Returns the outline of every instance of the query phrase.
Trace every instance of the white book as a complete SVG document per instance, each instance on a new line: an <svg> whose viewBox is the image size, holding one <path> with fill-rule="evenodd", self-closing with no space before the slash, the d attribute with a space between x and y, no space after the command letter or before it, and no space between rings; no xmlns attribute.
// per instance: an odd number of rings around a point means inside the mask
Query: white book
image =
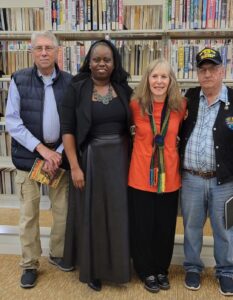
<svg viewBox="0 0 233 300"><path fill-rule="evenodd" d="M49 0L44 0L44 20L45 30L52 30L52 18L51 5L51 1Z"/></svg>

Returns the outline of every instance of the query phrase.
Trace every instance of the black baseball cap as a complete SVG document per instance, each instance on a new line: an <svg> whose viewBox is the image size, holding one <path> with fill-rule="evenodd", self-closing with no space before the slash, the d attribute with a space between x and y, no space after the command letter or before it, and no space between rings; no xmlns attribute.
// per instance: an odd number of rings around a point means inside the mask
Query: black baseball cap
<svg viewBox="0 0 233 300"><path fill-rule="evenodd" d="M208 62L208 61L213 63L217 65L223 64L222 63L222 59L220 54L219 51L207 47L202 50L196 55L196 61L197 67L200 67L204 62Z"/></svg>

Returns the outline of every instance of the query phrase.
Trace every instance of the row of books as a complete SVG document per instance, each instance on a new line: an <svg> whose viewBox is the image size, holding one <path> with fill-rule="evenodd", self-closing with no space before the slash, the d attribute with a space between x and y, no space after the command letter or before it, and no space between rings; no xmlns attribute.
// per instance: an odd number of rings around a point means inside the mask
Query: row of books
<svg viewBox="0 0 233 300"><path fill-rule="evenodd" d="M123 0L45 0L45 25L46 29L66 31L93 30L123 30Z"/></svg>
<svg viewBox="0 0 233 300"><path fill-rule="evenodd" d="M150 61L162 56L162 44L161 40L134 40L122 41L118 40L114 42L122 58L122 62L124 69L132 75L141 75ZM77 74L88 50L91 44L91 41L85 41L82 43L74 41L63 41L61 46L59 47L58 64L60 68L72 74Z"/></svg>
<svg viewBox="0 0 233 300"><path fill-rule="evenodd" d="M4 74L9 75L10 75L17 70L31 66L32 66L33 63L32 58L30 51L31 47L30 41L20 41L6 40L4 41L0 41L0 69Z"/></svg>
<svg viewBox="0 0 233 300"><path fill-rule="evenodd" d="M163 9L162 5L126 5L125 7L124 5L123 15L124 25L124 29L131 30L162 29L163 21Z"/></svg>
<svg viewBox="0 0 233 300"><path fill-rule="evenodd" d="M7 31L32 31L36 30L37 31L44 30L44 9L42 8L0 8L0 30Z"/></svg>
<svg viewBox="0 0 233 300"><path fill-rule="evenodd" d="M123 41L117 40L113 41L121 54L123 65L128 72L132 75L141 75L146 65L152 60L162 55L162 42L159 40L133 40ZM0 69L5 74L10 75L17 70L31 66L33 63L30 51L30 42L26 41L2 41L0 44ZM61 45L59 46L58 59L58 64L60 68L74 75L78 72L93 41L85 41L81 42L73 41L61 41Z"/></svg>
<svg viewBox="0 0 233 300"><path fill-rule="evenodd" d="M223 63L226 69L225 78L229 79L233 79L233 43L232 39L182 40L172 40L164 47L162 40L117 40L113 41L120 52L124 68L129 72L131 76L141 75L150 61L159 57L164 56L170 61L176 74L179 79L196 79L195 57L198 52L205 47L208 46L218 49L223 57ZM4 49L0 54L0 68L6 74L11 74L16 70L27 67L32 66L33 63L30 51L30 42L8 41L2 41L0 45ZM92 41L85 41L81 42L75 41L62 41L59 47L58 60L58 64L60 68L74 75L78 72L91 45ZM28 50L16 50L21 47ZM0 103L0 113L2 111Z"/></svg>
<svg viewBox="0 0 233 300"><path fill-rule="evenodd" d="M0 156L10 156L11 154L11 138L8 132L2 131L0 131Z"/></svg>
<svg viewBox="0 0 233 300"><path fill-rule="evenodd" d="M0 171L0 194L15 194L16 190L15 185L15 180L16 170L12 168L1 168Z"/></svg>
<svg viewBox="0 0 233 300"><path fill-rule="evenodd" d="M233 0L167 0L167 14L168 28L171 29L220 29L233 28Z"/></svg>
<svg viewBox="0 0 233 300"><path fill-rule="evenodd" d="M123 7L123 0L45 0L45 9L41 8L0 8L0 30L7 31L38 31L46 29L50 30L59 31L100 30L111 30L134 29L162 29L162 20L163 16L162 5L128 5Z"/></svg>
<svg viewBox="0 0 233 300"><path fill-rule="evenodd" d="M197 77L196 60L195 62L196 55L199 51L205 47L211 47L219 51L221 55L223 60L223 64L225 67L225 78L229 79L233 79L233 39L226 39L216 40L212 39L210 40L171 40L171 44L169 48L168 60L170 61L174 71L178 79L196 79Z"/></svg>
<svg viewBox="0 0 233 300"><path fill-rule="evenodd" d="M0 121L3 116L5 116L5 109L7 96L8 86L9 88L9 83L7 81L3 81L1 82L0 83ZM1 124L0 126L0 131L1 129Z"/></svg>

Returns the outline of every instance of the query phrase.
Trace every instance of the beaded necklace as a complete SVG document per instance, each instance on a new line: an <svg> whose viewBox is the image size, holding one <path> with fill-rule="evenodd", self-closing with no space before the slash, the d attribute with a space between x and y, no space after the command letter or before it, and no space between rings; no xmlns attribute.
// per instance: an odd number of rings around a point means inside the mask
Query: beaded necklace
<svg viewBox="0 0 233 300"><path fill-rule="evenodd" d="M94 85L93 94L93 98L94 100L102 103L106 105L110 103L109 102L113 99L113 90L111 84L109 84L108 89L108 91L106 95L100 95L97 91L96 87Z"/></svg>

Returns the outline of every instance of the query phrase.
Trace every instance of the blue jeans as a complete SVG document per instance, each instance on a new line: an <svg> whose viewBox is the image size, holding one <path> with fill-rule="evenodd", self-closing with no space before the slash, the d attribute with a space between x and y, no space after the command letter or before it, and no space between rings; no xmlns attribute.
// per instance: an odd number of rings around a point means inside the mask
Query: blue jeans
<svg viewBox="0 0 233 300"><path fill-rule="evenodd" d="M208 211L209 216L213 232L214 244L214 256L216 263L215 269L217 277L224 276L233 277L233 228L226 230L224 224L224 202L233 195L233 182L226 183L221 185L217 185L216 178L204 179L199 176L195 176L183 170L182 182L181 203L184 226L184 250L185 258L184 265L185 271L188 271L200 273L203 269L204 265L200 257L203 240L203 228L206 221Z"/></svg>

